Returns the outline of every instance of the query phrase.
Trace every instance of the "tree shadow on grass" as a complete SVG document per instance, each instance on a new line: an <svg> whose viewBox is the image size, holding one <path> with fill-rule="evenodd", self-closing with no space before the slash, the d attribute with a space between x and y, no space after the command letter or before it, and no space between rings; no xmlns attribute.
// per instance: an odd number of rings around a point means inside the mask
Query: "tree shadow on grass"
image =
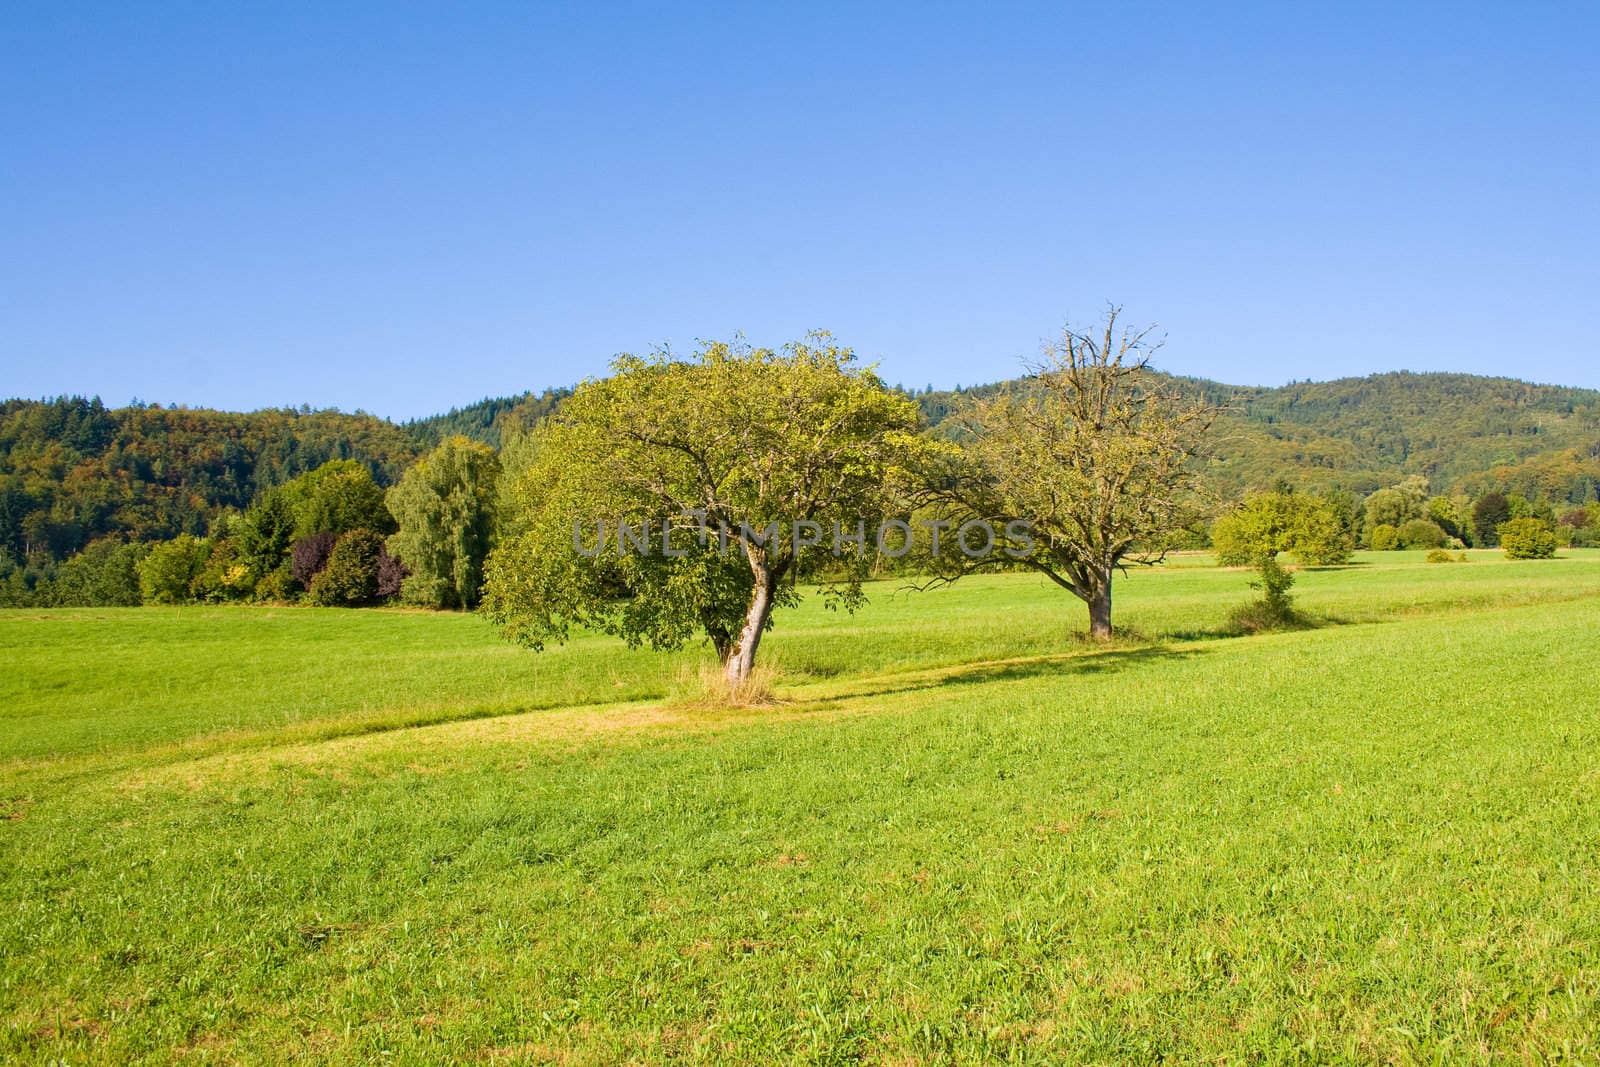
<svg viewBox="0 0 1600 1067"><path fill-rule="evenodd" d="M1161 645L1126 649L1115 649L1097 652L1082 652L995 664L974 664L950 669L935 685L970 685L1021 679L1109 674L1156 662L1176 662L1206 654L1204 649L1176 649Z"/></svg>
<svg viewBox="0 0 1600 1067"><path fill-rule="evenodd" d="M1088 652L1080 651L995 662L981 662L880 677L842 693L804 702L820 710L848 702L906 694L932 692L950 686L964 686L1030 679L1060 678L1108 674L1158 662L1173 662L1207 654L1205 649L1178 649L1158 645Z"/></svg>

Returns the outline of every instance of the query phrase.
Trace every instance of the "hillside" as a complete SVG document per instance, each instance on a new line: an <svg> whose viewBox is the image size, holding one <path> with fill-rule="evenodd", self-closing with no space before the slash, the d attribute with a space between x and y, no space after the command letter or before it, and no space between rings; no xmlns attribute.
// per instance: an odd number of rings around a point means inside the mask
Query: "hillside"
<svg viewBox="0 0 1600 1067"><path fill-rule="evenodd" d="M1413 474L1425 476L1435 492L1463 492L1474 496L1493 488L1557 502L1594 500L1600 487L1600 391L1527 383L1507 378L1400 372L1271 388L1237 387L1202 379L1175 379L1183 386L1229 407L1219 426L1210 473L1225 488L1266 487L1281 478L1305 488L1341 488L1364 494ZM990 394L996 385L955 392L926 392L917 397L926 418L935 425L975 397Z"/></svg>
<svg viewBox="0 0 1600 1067"><path fill-rule="evenodd" d="M240 413L156 406L107 409L95 398L0 402L0 549L12 560L65 557L106 534L149 540L203 530L224 509L246 507L257 492L338 457L367 464L380 484L391 484L416 457L450 434L462 434L498 447L506 431L525 429L554 410L568 390L482 400L441 415L400 424L365 414L289 409ZM1494 488L1556 503L1594 500L1600 493L1600 391L1532 384L1504 378L1402 372L1273 388L1237 387L1202 379L1178 379L1183 387L1227 404L1210 473L1224 491L1269 485L1280 479L1308 488L1341 488L1362 494L1419 473L1435 492L1477 495ZM956 391L923 391L915 396L929 425L937 425L965 404L999 385Z"/></svg>
<svg viewBox="0 0 1600 1067"><path fill-rule="evenodd" d="M0 403L0 550L11 558L64 558L98 537L114 534L137 540L163 539L185 532L200 534L222 509L246 507L257 493L333 459L354 459L367 465L381 485L393 482L424 449L416 436L384 419L363 414L287 409L239 413L157 406L106 409L98 399L60 398L49 402L13 400Z"/></svg>

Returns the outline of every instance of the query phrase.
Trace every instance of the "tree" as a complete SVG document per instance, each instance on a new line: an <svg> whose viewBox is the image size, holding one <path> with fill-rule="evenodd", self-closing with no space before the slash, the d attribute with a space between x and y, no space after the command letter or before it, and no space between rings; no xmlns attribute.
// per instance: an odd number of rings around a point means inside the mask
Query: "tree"
<svg viewBox="0 0 1600 1067"><path fill-rule="evenodd" d="M389 491L386 505L400 527L388 540L388 549L411 573L404 586L407 601L437 608L476 607L481 591L484 565L492 545L499 464L493 449L462 436L452 436L407 471L398 485Z"/></svg>
<svg viewBox="0 0 1600 1067"><path fill-rule="evenodd" d="M1398 550L1401 546L1396 527L1386 524L1380 524L1372 529L1369 538L1370 548L1375 551L1389 551Z"/></svg>
<svg viewBox="0 0 1600 1067"><path fill-rule="evenodd" d="M375 602L378 594L380 561L385 552L383 536L371 530L355 529L341 535L329 555L325 566L311 579L308 597L312 603L321 606L360 606Z"/></svg>
<svg viewBox="0 0 1600 1067"><path fill-rule="evenodd" d="M187 534L183 534L171 540L154 545L138 566L141 593L144 603L179 604L192 600L192 585L204 569L209 547L206 541Z"/></svg>
<svg viewBox="0 0 1600 1067"><path fill-rule="evenodd" d="M59 606L138 606L142 601L138 569L140 562L149 550L149 545L120 543L114 536L92 542L81 552L63 563L56 574L52 602Z"/></svg>
<svg viewBox="0 0 1600 1067"><path fill-rule="evenodd" d="M1465 521L1455 501L1445 496L1435 496L1428 500L1425 507L1425 517L1443 530L1447 537L1451 537L1466 541L1468 534Z"/></svg>
<svg viewBox="0 0 1600 1067"><path fill-rule="evenodd" d="M290 573L293 579L308 590L315 577L325 566L338 539L337 535L331 531L322 531L302 538L294 542L291 551Z"/></svg>
<svg viewBox="0 0 1600 1067"><path fill-rule="evenodd" d="M1447 539L1446 532L1435 523L1427 519L1418 518L1407 521L1396 530L1396 536L1401 547L1409 549L1432 548L1443 547Z"/></svg>
<svg viewBox="0 0 1600 1067"><path fill-rule="evenodd" d="M890 506L886 485L894 460L913 439L917 409L824 333L814 333L777 351L734 343L707 343L687 362L662 351L648 358L618 357L611 378L583 383L541 429L536 458L515 484L511 535L491 557L484 605L507 635L535 646L564 637L570 625L585 624L658 648L674 647L702 628L716 645L730 686L748 679L775 607L798 599L792 582L802 567L836 549L811 535L877 524ZM863 599L861 583L870 562L863 551L832 575L825 592L831 605L852 608ZM580 533L594 539L609 529L617 543L590 556L579 548ZM621 526L653 532L645 549L624 546Z"/></svg>
<svg viewBox="0 0 1600 1067"><path fill-rule="evenodd" d="M1422 517L1426 501L1426 481L1413 476L1394 486L1373 492L1366 500L1366 525L1369 533L1367 542L1371 545L1371 532L1379 526L1390 526L1397 529L1413 519Z"/></svg>
<svg viewBox="0 0 1600 1067"><path fill-rule="evenodd" d="M1555 555L1557 540L1553 528L1545 520L1529 517L1511 519L1500 526L1497 531L1500 543L1508 559L1548 559Z"/></svg>
<svg viewBox="0 0 1600 1067"><path fill-rule="evenodd" d="M1119 308L1112 308L1094 334L1066 328L1022 382L976 402L958 422L962 446L944 450L923 468L925 496L957 530L975 521L1006 532L1004 551L974 561L949 552L935 560L945 580L1001 563L1019 564L1038 571L1087 604L1092 638L1105 642L1112 637L1112 577L1120 568L1158 562L1198 496L1197 459L1218 409L1203 399L1190 400L1148 368L1155 346L1147 341L1148 332L1118 328ZM1011 530L1028 530L1027 537L1011 537Z"/></svg>
<svg viewBox="0 0 1600 1067"><path fill-rule="evenodd" d="M1212 539L1220 564L1227 566L1255 566L1263 559L1288 551L1303 566L1339 565L1348 562L1353 547L1335 503L1309 494L1274 492L1252 495L1240 507L1218 519L1213 528Z"/></svg>
<svg viewBox="0 0 1600 1067"><path fill-rule="evenodd" d="M281 488L275 487L266 491L244 514L237 527L238 554L240 562L247 566L258 581L287 563L294 536L296 518L290 498Z"/></svg>
<svg viewBox="0 0 1600 1067"><path fill-rule="evenodd" d="M744 555L721 551L721 541L676 527L667 538L673 553L620 551L602 540L607 529L619 543L621 526L642 531L656 504L621 481L597 481L588 475L589 437L580 427L551 424L517 437L504 455L499 542L488 560L484 607L507 637L539 650L549 641L563 641L573 624L621 637L631 646L674 650L697 633L704 633L725 665L742 628L754 583ZM779 586L776 607L796 603L791 586ZM584 538L594 541L593 551L578 548Z"/></svg>
<svg viewBox="0 0 1600 1067"><path fill-rule="evenodd" d="M1479 498L1474 505L1472 511L1472 521L1475 544L1487 547L1496 547L1499 543L1498 527L1513 518L1509 502L1505 494L1498 492L1490 492Z"/></svg>
<svg viewBox="0 0 1600 1067"><path fill-rule="evenodd" d="M383 490L376 484L367 466L352 460L333 460L283 485L281 490L295 515L294 538L299 539L325 532L341 534L354 529L370 529L386 535L395 529L394 520L385 507Z"/></svg>

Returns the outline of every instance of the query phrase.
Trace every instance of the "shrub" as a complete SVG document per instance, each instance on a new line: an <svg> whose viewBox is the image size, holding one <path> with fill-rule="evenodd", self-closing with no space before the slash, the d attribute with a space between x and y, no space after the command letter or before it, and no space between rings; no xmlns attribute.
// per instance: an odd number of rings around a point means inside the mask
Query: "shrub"
<svg viewBox="0 0 1600 1067"><path fill-rule="evenodd" d="M1451 563L1457 561L1457 557L1450 552L1440 548L1435 548L1428 552L1426 557L1426 562L1431 563ZM1464 553L1462 558L1464 561Z"/></svg>
<svg viewBox="0 0 1600 1067"><path fill-rule="evenodd" d="M1556 536L1551 525L1543 520L1532 518L1516 518L1502 524L1497 528L1499 539L1507 557L1511 559L1541 559L1553 557L1557 546Z"/></svg>
<svg viewBox="0 0 1600 1067"><path fill-rule="evenodd" d="M452 607L453 588L448 579L422 574L410 574L402 581L401 592L402 600L409 605L437 610L442 610Z"/></svg>
<svg viewBox="0 0 1600 1067"><path fill-rule="evenodd" d="M377 599L380 554L383 550L383 537L369 529L355 529L341 536L329 554L326 565L313 578L309 591L310 602L322 606L356 606L373 603Z"/></svg>
<svg viewBox="0 0 1600 1067"><path fill-rule="evenodd" d="M1376 551L1390 551L1400 548L1400 543L1397 530L1393 525L1381 524L1373 528L1370 541L1370 547Z"/></svg>
<svg viewBox="0 0 1600 1067"><path fill-rule="evenodd" d="M379 600L388 600L400 595L405 580L408 576L409 572L405 565L396 557L390 555L386 546L380 550L377 562L377 585L376 594Z"/></svg>
<svg viewBox="0 0 1600 1067"><path fill-rule="evenodd" d="M289 566L286 564L275 569L256 583L255 596L258 601L285 602L294 600L299 588L290 571Z"/></svg>
<svg viewBox="0 0 1600 1067"><path fill-rule="evenodd" d="M235 540L226 538L213 540L206 566L191 585L196 600L219 602L249 598L254 593L255 577L248 564L239 557Z"/></svg>
<svg viewBox="0 0 1600 1067"><path fill-rule="evenodd" d="M204 569L209 552L208 542L183 533L172 540L154 545L138 566L142 600L147 603L179 604L192 600L194 583Z"/></svg>
<svg viewBox="0 0 1600 1067"><path fill-rule="evenodd" d="M1291 627L1299 624L1300 620L1294 610L1289 590L1295 581L1294 576L1280 565L1274 556L1259 557L1255 565L1259 576L1250 587L1262 590L1262 597L1235 610L1231 616L1232 625L1241 632L1248 633Z"/></svg>
<svg viewBox="0 0 1600 1067"><path fill-rule="evenodd" d="M138 569L139 564L149 550L146 544L123 544L113 537L91 542L81 553L61 565L56 575L53 603L59 606L138 606L142 600Z"/></svg>
<svg viewBox="0 0 1600 1067"><path fill-rule="evenodd" d="M322 531L302 538L295 542L291 550L290 575L303 588L309 588L314 578L326 565L330 554L338 539L337 535L329 531Z"/></svg>
<svg viewBox="0 0 1600 1067"><path fill-rule="evenodd" d="M1395 533L1401 546L1408 549L1429 548L1440 548L1446 543L1447 533L1436 523L1427 519L1413 519L1400 526Z"/></svg>

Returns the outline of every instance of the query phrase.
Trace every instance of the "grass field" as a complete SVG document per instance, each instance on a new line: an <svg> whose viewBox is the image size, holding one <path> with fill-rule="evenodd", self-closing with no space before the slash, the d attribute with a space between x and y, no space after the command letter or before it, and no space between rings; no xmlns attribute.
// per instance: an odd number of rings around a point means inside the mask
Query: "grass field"
<svg viewBox="0 0 1600 1067"><path fill-rule="evenodd" d="M1031 576L994 576L923 594L881 584L858 616L835 616L814 601L781 618L762 654L780 666L779 704L761 709L706 709L673 698L709 652L660 656L590 637L539 656L501 644L481 619L405 612L246 608L108 609L0 612L0 1015L0 1059L23 1062L848 1062L1600 1061L1600 552L1567 552L1557 561L1427 565L1410 553L1361 556L1356 567L1303 573L1295 591L1315 628L1252 638L1222 637L1228 608L1248 598L1247 576L1186 561L1118 583L1118 622L1131 633L1104 652L1077 642L1082 606Z"/></svg>

